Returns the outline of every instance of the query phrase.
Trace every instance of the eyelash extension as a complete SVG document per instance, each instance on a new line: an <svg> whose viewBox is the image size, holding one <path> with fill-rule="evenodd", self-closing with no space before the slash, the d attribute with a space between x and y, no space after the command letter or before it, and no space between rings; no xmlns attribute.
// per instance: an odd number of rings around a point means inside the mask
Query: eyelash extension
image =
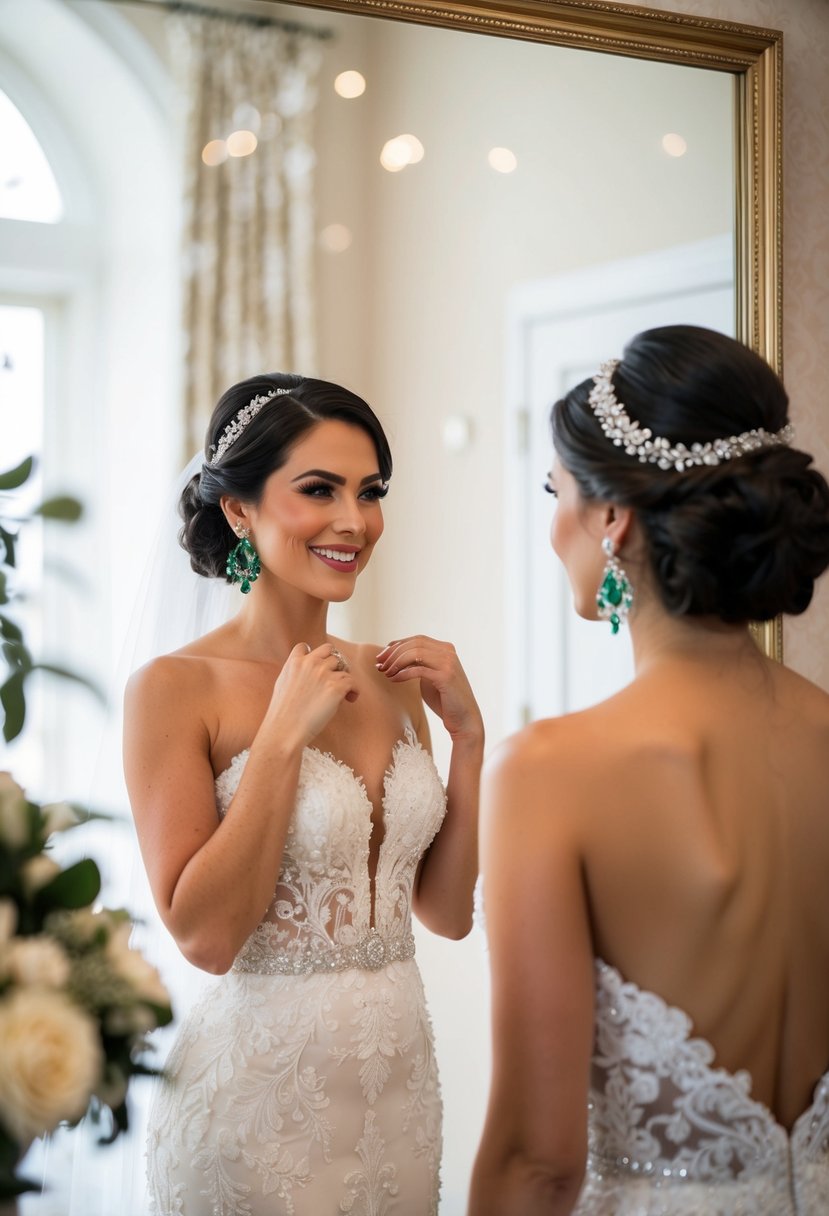
<svg viewBox="0 0 829 1216"><path fill-rule="evenodd" d="M323 481L316 481L303 484L299 488L300 493L310 496L320 496L318 491L324 491L331 494L334 488L330 483ZM362 491L360 496L368 496L373 500L378 500L385 497L389 489L389 483L378 483Z"/></svg>
<svg viewBox="0 0 829 1216"><path fill-rule="evenodd" d="M549 481L546 481L543 483L543 487L546 492L556 498L558 497L558 491L551 485Z"/></svg>
<svg viewBox="0 0 829 1216"><path fill-rule="evenodd" d="M333 488L330 483L322 481L315 481L313 482L305 483L298 487L300 493L312 496L316 495L321 490L331 493Z"/></svg>

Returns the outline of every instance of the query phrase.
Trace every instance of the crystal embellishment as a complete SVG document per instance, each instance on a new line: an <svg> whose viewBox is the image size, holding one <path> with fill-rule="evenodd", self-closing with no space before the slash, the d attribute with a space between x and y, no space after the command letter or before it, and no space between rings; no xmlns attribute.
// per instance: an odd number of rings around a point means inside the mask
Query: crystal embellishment
<svg viewBox="0 0 829 1216"><path fill-rule="evenodd" d="M256 396L245 406L240 409L232 420L224 429L217 445L212 446L213 454L208 463L214 465L218 462L251 422L268 402L279 395L289 394L292 390L285 388L278 388Z"/></svg>
<svg viewBox="0 0 829 1216"><path fill-rule="evenodd" d="M609 360L603 363L595 377L588 401L607 438L643 463L656 464L660 469L680 471L696 466L713 466L755 450L792 443L794 432L792 425L788 423L776 433L769 433L761 427L726 438L718 438L706 443L695 442L689 447L680 442L672 445L668 439L653 435L652 431L631 419L622 403L616 398L611 378L620 360Z"/></svg>
<svg viewBox="0 0 829 1216"><path fill-rule="evenodd" d="M232 971L273 975L304 975L322 972L337 972L352 969L377 971L388 963L412 959L415 954L415 941L412 932L383 937L376 929L372 929L355 943L348 946L331 943L330 948L319 944L303 947L298 950L275 950L264 941L258 938L255 931L233 963Z"/></svg>

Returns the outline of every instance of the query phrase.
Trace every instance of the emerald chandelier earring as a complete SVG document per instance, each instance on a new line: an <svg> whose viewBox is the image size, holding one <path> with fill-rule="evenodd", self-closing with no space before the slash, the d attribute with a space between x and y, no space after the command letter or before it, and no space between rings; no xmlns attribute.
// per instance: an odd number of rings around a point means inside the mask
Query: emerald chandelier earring
<svg viewBox="0 0 829 1216"><path fill-rule="evenodd" d="M613 540L606 536L602 542L602 549L607 558L601 583L597 593L596 600L599 617L610 621L613 636L617 634L621 625L626 621L633 602L633 589L627 576L616 557L617 548Z"/></svg>
<svg viewBox="0 0 829 1216"><path fill-rule="evenodd" d="M260 559L254 547L249 540L250 530L237 521L234 527L236 534L240 539L238 544L229 551L226 564L226 573L229 580L232 584L240 583L240 591L244 594L249 593L252 583L256 581L260 573L261 567Z"/></svg>

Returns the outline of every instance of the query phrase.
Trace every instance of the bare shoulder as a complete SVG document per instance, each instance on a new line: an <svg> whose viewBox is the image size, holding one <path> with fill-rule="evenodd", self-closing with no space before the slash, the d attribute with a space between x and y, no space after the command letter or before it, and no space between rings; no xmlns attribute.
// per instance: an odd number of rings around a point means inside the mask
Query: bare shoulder
<svg viewBox="0 0 829 1216"><path fill-rule="evenodd" d="M209 659L180 651L153 660L132 674L126 688L124 699L124 731L125 755L147 746L157 750L171 740L187 741L201 753L209 754L213 714L211 708L216 700L215 681L215 664Z"/></svg>
<svg viewBox="0 0 829 1216"><path fill-rule="evenodd" d="M212 681L212 676L210 660L184 651L180 651L153 659L132 674L126 686L125 701L127 708L160 701L168 702L171 698L180 702L207 690Z"/></svg>
<svg viewBox="0 0 829 1216"><path fill-rule="evenodd" d="M512 780L526 776L542 780L553 772L559 776L569 771L583 771L586 760L597 761L596 747L603 734L600 723L591 710L555 718L538 720L508 738L496 748L485 764L485 773L490 778Z"/></svg>
<svg viewBox="0 0 829 1216"><path fill-rule="evenodd" d="M482 815L484 822L509 821L513 827L532 824L532 833L567 830L579 823L585 798L585 775L589 771L596 749L596 736L590 719L578 714L533 723L507 739L489 757L484 766L482 793Z"/></svg>
<svg viewBox="0 0 829 1216"><path fill-rule="evenodd" d="M770 661L770 668L777 686L799 709L801 713L812 717L818 725L829 726L829 694L804 676L790 668Z"/></svg>

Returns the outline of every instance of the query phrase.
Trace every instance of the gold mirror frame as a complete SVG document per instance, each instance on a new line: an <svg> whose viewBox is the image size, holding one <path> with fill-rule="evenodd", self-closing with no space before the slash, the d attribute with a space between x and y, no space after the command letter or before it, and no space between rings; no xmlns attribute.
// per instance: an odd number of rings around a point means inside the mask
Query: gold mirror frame
<svg viewBox="0 0 829 1216"><path fill-rule="evenodd" d="M701 17L621 5L604 0L477 0L476 4L434 0L286 0L293 4L606 53L676 63L732 73L735 84L735 237L736 335L782 373L782 34L778 31ZM779 618L750 626L755 639L766 654L782 662L782 622Z"/></svg>

